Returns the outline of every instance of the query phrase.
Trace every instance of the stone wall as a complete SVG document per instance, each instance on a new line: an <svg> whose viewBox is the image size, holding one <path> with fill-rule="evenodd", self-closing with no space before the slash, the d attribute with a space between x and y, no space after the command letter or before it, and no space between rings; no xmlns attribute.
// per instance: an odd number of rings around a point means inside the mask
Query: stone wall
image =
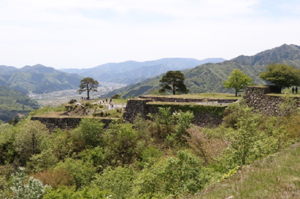
<svg viewBox="0 0 300 199"><path fill-rule="evenodd" d="M174 105L170 104L163 104L161 105L148 103L154 101L149 98L145 99L132 99L128 100L123 117L126 121L133 122L137 115L141 114L142 117L146 119L147 118L147 114L151 113L152 114L156 114L158 111L158 107L171 107L170 111L172 113L181 109L182 107L183 111L189 110L189 109L190 105L176 105L176 108ZM193 123L199 126L213 126L221 124L223 119L223 112L226 107L227 106L215 106L218 109L218 112L201 110L197 109L197 111L192 108L190 109L194 114L194 118ZM192 106L195 107L214 107L214 106L194 105Z"/></svg>
<svg viewBox="0 0 300 199"><path fill-rule="evenodd" d="M68 129L69 130L77 127L79 124L82 118L74 118L68 117L60 118L42 117L34 116L36 117L31 117L31 120L37 120L46 125L46 126L49 130L52 133L55 128L59 128L64 130ZM107 127L113 119L102 119L98 119L105 124L105 127Z"/></svg>
<svg viewBox="0 0 300 199"><path fill-rule="evenodd" d="M244 98L249 107L253 107L255 111L256 110L266 115L281 115L280 106L284 100L282 96L270 95L266 95L271 93L271 90L269 86L248 86L245 90L245 94ZM298 107L299 105L299 98L295 97L294 97L298 102Z"/></svg>

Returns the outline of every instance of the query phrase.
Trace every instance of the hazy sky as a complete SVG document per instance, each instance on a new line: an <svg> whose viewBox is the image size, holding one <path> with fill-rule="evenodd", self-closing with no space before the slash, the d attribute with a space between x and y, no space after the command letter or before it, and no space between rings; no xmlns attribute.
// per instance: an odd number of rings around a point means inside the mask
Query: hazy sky
<svg viewBox="0 0 300 199"><path fill-rule="evenodd" d="M231 59L240 55L253 55L261 51L279 46L285 43L300 45L300 0L295 0L0 0L0 65L7 65L19 67L26 65L42 64L56 68L88 68L110 62L120 62L129 60L144 61L170 57L177 57L202 59L216 57Z"/></svg>

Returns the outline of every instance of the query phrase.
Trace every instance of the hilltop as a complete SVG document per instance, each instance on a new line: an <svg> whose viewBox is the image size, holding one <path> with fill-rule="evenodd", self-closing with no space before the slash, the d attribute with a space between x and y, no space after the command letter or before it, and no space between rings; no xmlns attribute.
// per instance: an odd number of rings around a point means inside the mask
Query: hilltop
<svg viewBox="0 0 300 199"><path fill-rule="evenodd" d="M259 73L265 70L265 66L271 63L283 63L291 65L297 68L300 68L300 47L295 45L285 45L258 53L252 56L246 56L242 55L230 60L219 63L211 63L203 64L191 69L183 70L186 79L185 82L191 93L216 92L233 92L233 90L229 90L223 87L222 82L227 79L231 72L235 69L240 69L254 80L255 84L265 84L267 83L258 77ZM126 98L132 95L137 96L152 93L159 89L159 79L163 76L160 75L135 84L129 85L120 89L108 93L108 97L117 93Z"/></svg>
<svg viewBox="0 0 300 199"><path fill-rule="evenodd" d="M0 66L0 85L9 87L15 90L21 91L27 94L32 92L37 94L46 93L59 90L70 89L77 89L79 84L82 77L76 74L70 74L59 71L51 67L47 67L39 64L32 66L25 66L19 69L11 66Z"/></svg>

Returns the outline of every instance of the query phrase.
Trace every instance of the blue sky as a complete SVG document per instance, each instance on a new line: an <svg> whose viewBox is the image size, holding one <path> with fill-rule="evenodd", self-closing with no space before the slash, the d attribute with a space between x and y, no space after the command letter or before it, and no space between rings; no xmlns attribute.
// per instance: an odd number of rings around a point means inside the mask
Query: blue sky
<svg viewBox="0 0 300 199"><path fill-rule="evenodd" d="M170 57L178 57L202 59L216 57L231 59L240 55L253 55L261 51L279 46L285 43L300 45L300 2L295 0L171 0L48 0L0 0L0 65L7 65L19 67L27 65L33 65L38 63L56 68L88 68L110 62L120 62L129 60L144 61Z"/></svg>

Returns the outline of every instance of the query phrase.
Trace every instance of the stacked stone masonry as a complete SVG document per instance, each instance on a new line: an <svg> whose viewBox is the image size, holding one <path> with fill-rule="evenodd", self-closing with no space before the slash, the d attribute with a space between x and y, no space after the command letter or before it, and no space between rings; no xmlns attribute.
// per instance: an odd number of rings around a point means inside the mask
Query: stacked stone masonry
<svg viewBox="0 0 300 199"><path fill-rule="evenodd" d="M280 96L272 95L266 95L271 93L271 90L269 86L260 86L262 87L256 86L250 86L245 89L245 94L244 98L249 107L253 107L254 111L258 111L266 115L281 115L280 106L284 100L285 99ZM299 106L299 100L298 96L293 98L296 99L298 103L298 108Z"/></svg>
<svg viewBox="0 0 300 199"><path fill-rule="evenodd" d="M219 103L232 103L238 101L235 99L205 99L183 98L161 97L141 96L140 95L139 99L132 99L128 100L125 111L123 115L124 119L132 123L139 113L140 114L142 118L147 118L148 113L155 114L159 111L156 105L149 104L148 102L186 102L184 103L193 102L216 101ZM223 115L217 115L212 113L202 112L194 112L194 118L193 123L199 126L215 126L221 124L223 119ZM172 113L176 110L172 108L171 108L171 113ZM225 110L225 105L224 108Z"/></svg>
<svg viewBox="0 0 300 199"><path fill-rule="evenodd" d="M37 117L31 117L31 120L37 120L46 125L50 132L53 132L55 128L59 128L64 130L68 129L72 129L76 128L79 124L82 118L70 118L72 117L66 118L57 118L45 117L41 117L35 116ZM105 124L104 128L105 127L107 127L110 123L113 120L111 119L99 119L101 122Z"/></svg>

